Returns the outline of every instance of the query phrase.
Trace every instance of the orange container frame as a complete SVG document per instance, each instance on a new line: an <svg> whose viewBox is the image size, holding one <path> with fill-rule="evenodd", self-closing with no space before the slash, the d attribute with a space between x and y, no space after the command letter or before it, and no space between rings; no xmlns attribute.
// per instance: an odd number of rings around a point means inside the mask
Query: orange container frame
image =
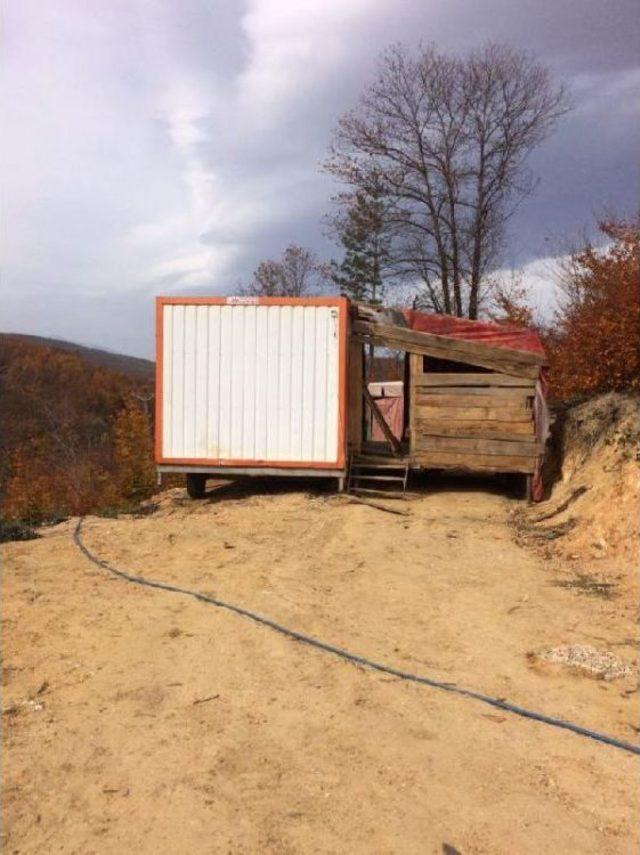
<svg viewBox="0 0 640 855"><path fill-rule="evenodd" d="M337 477L345 472L347 455L347 350L349 315L348 299L344 297L311 297L305 298L269 297L156 297L156 370L155 423L155 459L160 471L169 472L174 466L176 471L187 472L191 466L196 471L233 469L238 470L284 470L281 474L296 474L290 470L321 470ZM338 458L334 461L279 461L255 459L201 458L174 458L164 457L162 449L163 425L163 309L165 305L204 306L216 305L289 306L322 306L339 308L338 387Z"/></svg>

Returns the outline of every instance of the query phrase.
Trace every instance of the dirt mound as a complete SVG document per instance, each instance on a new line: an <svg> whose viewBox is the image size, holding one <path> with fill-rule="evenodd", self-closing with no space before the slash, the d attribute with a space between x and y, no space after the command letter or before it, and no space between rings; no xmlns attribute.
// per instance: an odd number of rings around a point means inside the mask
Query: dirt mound
<svg viewBox="0 0 640 855"><path fill-rule="evenodd" d="M565 558L608 559L608 563L626 574L633 574L639 554L640 468L640 398L611 393L569 409L560 418L556 433L556 446L561 464L560 477L549 500L525 511L520 518L521 529L535 540L553 545L553 551Z"/></svg>

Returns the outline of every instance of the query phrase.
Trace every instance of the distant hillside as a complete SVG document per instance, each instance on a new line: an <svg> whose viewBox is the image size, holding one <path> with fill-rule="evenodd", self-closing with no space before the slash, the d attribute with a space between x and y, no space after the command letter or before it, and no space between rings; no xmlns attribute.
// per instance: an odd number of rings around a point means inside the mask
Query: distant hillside
<svg viewBox="0 0 640 855"><path fill-rule="evenodd" d="M155 484L153 456L153 362L36 336L0 334L0 531L2 537L2 519L30 525L74 515L130 507L149 495Z"/></svg>
<svg viewBox="0 0 640 855"><path fill-rule="evenodd" d="M154 380L155 363L149 360L125 355L95 348L91 348L67 341L31 335L11 333L0 333L0 347L6 342L21 341L29 344L55 348L76 354L91 364L99 367L118 372L132 378L143 380Z"/></svg>

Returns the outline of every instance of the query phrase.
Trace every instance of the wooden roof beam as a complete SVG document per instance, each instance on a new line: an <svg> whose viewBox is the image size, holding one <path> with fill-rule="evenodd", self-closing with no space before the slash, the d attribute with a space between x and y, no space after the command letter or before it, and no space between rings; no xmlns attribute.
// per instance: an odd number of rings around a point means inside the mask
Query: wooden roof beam
<svg viewBox="0 0 640 855"><path fill-rule="evenodd" d="M508 374L535 379L538 375L541 366L547 364L544 356L530 352L492 346L485 343L463 340L447 336L412 330L398 326L372 323L356 320L353 324L352 329L355 336L365 342L446 360L469 364Z"/></svg>

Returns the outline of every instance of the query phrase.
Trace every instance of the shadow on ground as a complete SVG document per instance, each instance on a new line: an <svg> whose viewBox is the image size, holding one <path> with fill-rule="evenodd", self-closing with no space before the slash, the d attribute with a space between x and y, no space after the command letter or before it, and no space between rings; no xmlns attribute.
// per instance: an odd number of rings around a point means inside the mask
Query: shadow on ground
<svg viewBox="0 0 640 855"><path fill-rule="evenodd" d="M523 499L525 494L524 476L513 474L487 475L475 475L467 473L454 473L433 470L412 473L407 484L409 493L422 495L448 493L482 493L503 496L510 499ZM202 502L214 503L230 499L240 499L259 496L305 492L312 496L327 496L337 492L337 480L332 478L308 478L277 476L262 477L252 476L226 480L212 479L208 482L206 494Z"/></svg>

